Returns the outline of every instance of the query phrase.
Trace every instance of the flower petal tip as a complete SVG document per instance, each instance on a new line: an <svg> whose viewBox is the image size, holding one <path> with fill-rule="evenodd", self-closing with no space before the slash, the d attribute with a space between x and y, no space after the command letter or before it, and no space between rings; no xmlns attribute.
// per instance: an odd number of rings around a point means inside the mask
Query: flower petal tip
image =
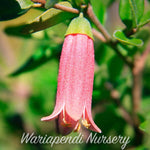
<svg viewBox="0 0 150 150"><path fill-rule="evenodd" d="M99 133L102 133L101 129L100 131L99 129Z"/></svg>
<svg viewBox="0 0 150 150"><path fill-rule="evenodd" d="M96 130L92 130L99 133L102 133L101 129L97 128Z"/></svg>
<svg viewBox="0 0 150 150"><path fill-rule="evenodd" d="M41 118L41 121L45 121L45 119L43 118Z"/></svg>
<svg viewBox="0 0 150 150"><path fill-rule="evenodd" d="M49 121L50 120L49 117L43 117L42 116L41 121Z"/></svg>

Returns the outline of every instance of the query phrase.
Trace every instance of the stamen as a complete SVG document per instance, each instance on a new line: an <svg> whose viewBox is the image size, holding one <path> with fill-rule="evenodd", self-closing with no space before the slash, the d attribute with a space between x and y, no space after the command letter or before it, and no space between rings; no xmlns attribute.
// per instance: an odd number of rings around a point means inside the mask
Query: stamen
<svg viewBox="0 0 150 150"><path fill-rule="evenodd" d="M80 130L81 126L81 124L79 122L75 128L74 132L78 132Z"/></svg>
<svg viewBox="0 0 150 150"><path fill-rule="evenodd" d="M65 124L62 124L62 126L67 127L71 127L71 124L70 123L66 123L68 122L64 119L66 118L63 118L63 123Z"/></svg>
<svg viewBox="0 0 150 150"><path fill-rule="evenodd" d="M90 125L86 119L84 120L82 120L82 124L88 129L91 125L91 123Z"/></svg>
<svg viewBox="0 0 150 150"><path fill-rule="evenodd" d="M63 120L62 118L63 121L62 126L67 127L71 127L71 124L66 122L68 121L65 120L65 108L63 108ZM63 125L63 123L64 123L64 124Z"/></svg>

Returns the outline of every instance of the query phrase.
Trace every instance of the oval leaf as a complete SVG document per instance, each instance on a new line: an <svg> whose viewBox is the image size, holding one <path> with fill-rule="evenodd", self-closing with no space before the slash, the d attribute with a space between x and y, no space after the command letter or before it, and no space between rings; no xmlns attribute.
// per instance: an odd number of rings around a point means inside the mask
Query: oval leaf
<svg viewBox="0 0 150 150"><path fill-rule="evenodd" d="M3 21L13 19L21 15L22 15L28 11L29 9L34 3L29 0L3 0L2 2L1 0L0 9L0 21Z"/></svg>
<svg viewBox="0 0 150 150"><path fill-rule="evenodd" d="M124 33L120 30L116 30L118 31L115 31L113 35L115 39L116 39L121 42L128 45L138 46L142 46L143 45L143 41L141 39L131 38L127 38Z"/></svg>
<svg viewBox="0 0 150 150"><path fill-rule="evenodd" d="M30 34L47 28L55 25L66 20L76 16L75 14L63 11L58 9L52 8L46 11L41 15L38 17L33 21L25 26L22 30L22 32L26 34ZM58 3L60 4L67 7L72 7L70 3L68 2L62 2Z"/></svg>
<svg viewBox="0 0 150 150"><path fill-rule="evenodd" d="M78 16L75 14L71 13L60 10L58 9L52 8L48 10L43 13L34 20L33 21L29 23L25 23L20 25L8 27L5 30L7 33L8 34L14 33L14 35L20 35L18 34L22 35L29 34L39 31L40 31L55 25L73 17ZM59 4L63 5L67 7L72 7L70 3L68 2L60 2Z"/></svg>
<svg viewBox="0 0 150 150"><path fill-rule="evenodd" d="M120 0L119 13L120 17L123 22L129 29L138 27L139 23L140 20L143 15L144 9L144 0Z"/></svg>
<svg viewBox="0 0 150 150"><path fill-rule="evenodd" d="M18 26L9 26L4 29L4 32L9 35L22 37L25 38L31 38L32 37L31 34L23 34L22 31L23 28L27 26L25 25L20 25Z"/></svg>

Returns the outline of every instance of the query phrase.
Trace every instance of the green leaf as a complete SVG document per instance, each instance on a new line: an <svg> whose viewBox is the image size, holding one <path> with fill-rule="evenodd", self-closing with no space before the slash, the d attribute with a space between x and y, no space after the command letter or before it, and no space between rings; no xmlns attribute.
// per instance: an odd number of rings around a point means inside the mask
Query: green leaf
<svg viewBox="0 0 150 150"><path fill-rule="evenodd" d="M109 60L108 65L108 73L111 81L115 81L118 80L118 76L119 78L122 71L123 67L123 62L121 58L116 55L115 55Z"/></svg>
<svg viewBox="0 0 150 150"><path fill-rule="evenodd" d="M138 25L140 20L143 15L144 9L144 0L129 0L131 9L132 11L133 18L136 25Z"/></svg>
<svg viewBox="0 0 150 150"><path fill-rule="evenodd" d="M150 119L150 108L149 110L150 102L150 96L146 96L142 99L141 104L141 111L142 109L141 114L143 114L143 115L146 119ZM149 81L146 76L144 76L144 80L148 83L149 83ZM145 85L145 87L146 87L146 86Z"/></svg>
<svg viewBox="0 0 150 150"><path fill-rule="evenodd" d="M93 0L89 1L91 2L93 9L94 12L97 17L102 24L105 24L106 18L107 17L106 13L107 9L114 1L115 0L102 0L104 1L101 0L97 2L97 0Z"/></svg>
<svg viewBox="0 0 150 150"><path fill-rule="evenodd" d="M149 10L146 14L145 13L141 19L139 24L141 24L139 26L141 27L150 22L150 12Z"/></svg>
<svg viewBox="0 0 150 150"><path fill-rule="evenodd" d="M21 15L22 15L28 11L30 7L34 4L32 1L28 0L2 0L0 6L0 21L3 21L13 19Z"/></svg>
<svg viewBox="0 0 150 150"><path fill-rule="evenodd" d="M121 19L123 22L128 28L132 28L132 14L130 5L129 0L120 0L119 10L119 14Z"/></svg>
<svg viewBox="0 0 150 150"><path fill-rule="evenodd" d="M114 51L112 51L112 50L109 46L102 44L99 45L99 46L95 48L95 60L98 65L108 64L109 60L114 56Z"/></svg>
<svg viewBox="0 0 150 150"><path fill-rule="evenodd" d="M70 19L78 15L71 13L60 10L58 9L52 8L48 10L43 13L34 20L31 22L27 24L24 24L11 27L7 27L7 33L9 33L9 31L13 32L14 30L14 33L29 34L46 29L47 28L51 27L68 19ZM68 2L60 2L59 4L63 5L67 7L72 7L70 3ZM16 29L18 28L19 30Z"/></svg>
<svg viewBox="0 0 150 150"><path fill-rule="evenodd" d="M144 145L142 145L137 147L133 150L149 150L149 145L148 147Z"/></svg>
<svg viewBox="0 0 150 150"><path fill-rule="evenodd" d="M89 0L68 0L71 1L73 5L77 8L81 8L79 7L83 4L84 5L85 4L86 6L89 2Z"/></svg>
<svg viewBox="0 0 150 150"><path fill-rule="evenodd" d="M123 22L129 29L138 27L139 23L140 20L143 15L144 9L144 0L120 0L119 12L120 16L120 17Z"/></svg>
<svg viewBox="0 0 150 150"><path fill-rule="evenodd" d="M150 120L148 120L144 121L143 123L141 123L139 128L143 131L149 133L150 133L149 127L150 125Z"/></svg>
<svg viewBox="0 0 150 150"><path fill-rule="evenodd" d="M23 34L22 31L23 28L27 26L25 25L20 25L18 26L9 26L4 29L4 32L9 35L22 37L27 38L31 38L32 37L31 34Z"/></svg>
<svg viewBox="0 0 150 150"><path fill-rule="evenodd" d="M47 47L47 46L40 48L37 50L36 51L24 64L15 71L8 76L16 76L26 72L32 71L33 70L44 64L50 60L56 57L60 51L61 47L59 44L57 47L51 48Z"/></svg>
<svg viewBox="0 0 150 150"><path fill-rule="evenodd" d="M37 31L39 31L55 25L66 20L71 18L75 16L75 14L67 12L64 12L64 11L53 8L52 8L48 10L38 17L32 22L28 24L23 28L22 32L26 34L33 33ZM61 2L58 4L63 5L67 7L72 7L70 3L68 2Z"/></svg>
<svg viewBox="0 0 150 150"><path fill-rule="evenodd" d="M27 9L31 7L34 3L30 0L16 0L19 4L22 10L23 9Z"/></svg>
<svg viewBox="0 0 150 150"><path fill-rule="evenodd" d="M103 3L103 1L99 1L97 4L97 0L91 0L91 3L93 7L94 12L99 20L100 20L101 23L104 24L106 18L105 14L106 10L106 7Z"/></svg>
<svg viewBox="0 0 150 150"><path fill-rule="evenodd" d="M120 30L116 30L113 35L115 39L116 39L121 42L127 45L140 46L144 45L143 44L143 41L141 39L131 38L127 38L124 33Z"/></svg>

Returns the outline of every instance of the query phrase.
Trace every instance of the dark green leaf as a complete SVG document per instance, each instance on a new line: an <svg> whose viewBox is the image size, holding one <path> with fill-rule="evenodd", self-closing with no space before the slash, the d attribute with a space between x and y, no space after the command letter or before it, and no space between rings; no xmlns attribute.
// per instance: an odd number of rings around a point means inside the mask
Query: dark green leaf
<svg viewBox="0 0 150 150"><path fill-rule="evenodd" d="M31 36L31 34L23 34L22 31L23 28L27 26L25 25L20 25L18 26L10 26L9 28L9 26L4 29L5 33L9 35L22 37L26 38L30 38Z"/></svg>
<svg viewBox="0 0 150 150"><path fill-rule="evenodd" d="M13 0L2 0L0 6L0 21L3 21L13 19L27 12L29 9L33 4L34 3L29 0L17 0L19 1Z"/></svg>
<svg viewBox="0 0 150 150"><path fill-rule="evenodd" d="M58 55L59 51L61 46L60 45L56 47L50 49L50 48L46 46L47 47L40 48L24 63L26 64L24 64L18 69L12 73L11 72L10 76L16 76L26 72L28 72L35 69L40 66L44 64Z"/></svg>
<svg viewBox="0 0 150 150"><path fill-rule="evenodd" d="M123 68L123 60L122 62L121 58L119 58L116 54L115 56L111 58L108 64L108 73L111 81L114 81L118 79L119 76L120 78L120 74Z"/></svg>
<svg viewBox="0 0 150 150"><path fill-rule="evenodd" d="M127 45L140 46L144 45L143 44L143 41L141 39L131 38L127 38L124 33L120 30L116 30L113 35L114 37L115 38L119 41Z"/></svg>
<svg viewBox="0 0 150 150"><path fill-rule="evenodd" d="M132 18L132 14L130 5L129 0L120 0L119 10L119 14L121 19L125 25L129 28L132 28L132 23L133 25Z"/></svg>
<svg viewBox="0 0 150 150"><path fill-rule="evenodd" d="M121 19L124 23L130 30L130 28L134 28L138 27L139 23L140 20L143 15L144 9L144 0L120 0L119 12Z"/></svg>
<svg viewBox="0 0 150 150"><path fill-rule="evenodd" d="M97 47L95 47L95 60L98 65L100 65L107 64L109 61L114 55L114 51L112 51L112 49L110 47L103 44L101 44Z"/></svg>

